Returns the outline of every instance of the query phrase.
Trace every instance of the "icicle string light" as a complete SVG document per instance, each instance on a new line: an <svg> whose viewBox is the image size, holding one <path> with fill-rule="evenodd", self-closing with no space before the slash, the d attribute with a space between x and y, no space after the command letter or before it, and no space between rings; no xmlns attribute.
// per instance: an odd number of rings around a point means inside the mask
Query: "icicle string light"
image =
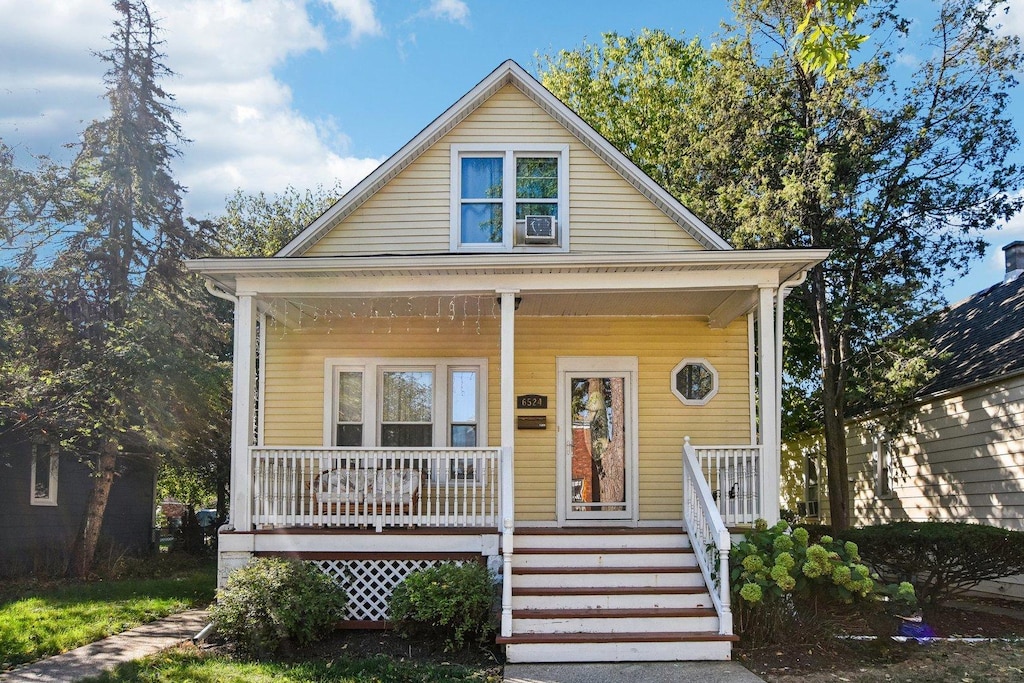
<svg viewBox="0 0 1024 683"><path fill-rule="evenodd" d="M350 332L377 334L413 333L419 327L412 322L418 319L433 327L438 335L444 330L474 331L478 335L483 333L485 318L497 319L500 309L494 297L483 295L471 296L438 296L435 302L433 296L360 299L333 299L322 302L297 301L279 298L272 299L266 303L268 333L275 333L282 338L290 332L321 331L327 334ZM484 305L490 300L489 309Z"/></svg>

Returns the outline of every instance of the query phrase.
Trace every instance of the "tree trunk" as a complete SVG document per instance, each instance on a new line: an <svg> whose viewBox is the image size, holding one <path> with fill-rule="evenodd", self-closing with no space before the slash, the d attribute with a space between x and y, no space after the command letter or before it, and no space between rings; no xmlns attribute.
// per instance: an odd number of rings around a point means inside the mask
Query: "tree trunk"
<svg viewBox="0 0 1024 683"><path fill-rule="evenodd" d="M608 444L604 456L604 465L601 484L602 490L602 500L609 502L621 502L625 500L624 486L625 482L624 396L624 381L620 378L612 378L610 382L611 388L611 422L608 437Z"/></svg>
<svg viewBox="0 0 1024 683"><path fill-rule="evenodd" d="M831 525L838 530L849 528L849 502L848 469L845 435L845 389L842 344L833 334L827 304L825 280L820 265L811 271L803 300L807 307L818 352L822 379L823 428L825 444L825 456Z"/></svg>
<svg viewBox="0 0 1024 683"><path fill-rule="evenodd" d="M849 506L848 463L845 438L844 415L838 410L834 383L829 382L829 377L836 369L826 369L822 395L824 412L823 425L829 499L830 523L835 530L842 530L849 527Z"/></svg>
<svg viewBox="0 0 1024 683"><path fill-rule="evenodd" d="M92 568L103 520L116 470L118 447L115 441L109 440L104 444L97 462L97 470L93 479L93 486L88 497L82 525L74 544L68 570L69 575L74 578L85 578Z"/></svg>
<svg viewBox="0 0 1024 683"><path fill-rule="evenodd" d="M604 493L602 486L604 475L604 457L607 444L607 434L606 403L604 398L603 383L600 378L588 378L588 383L586 408L589 419L590 431L591 473L592 489L591 494L592 502L602 502Z"/></svg>

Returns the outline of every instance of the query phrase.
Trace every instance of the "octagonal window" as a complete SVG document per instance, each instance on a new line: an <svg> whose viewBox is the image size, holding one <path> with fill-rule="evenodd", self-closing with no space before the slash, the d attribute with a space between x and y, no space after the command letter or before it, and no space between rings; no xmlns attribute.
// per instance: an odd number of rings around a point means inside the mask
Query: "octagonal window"
<svg viewBox="0 0 1024 683"><path fill-rule="evenodd" d="M684 359L673 369L671 377L672 391L683 404L690 405L703 405L716 395L718 390L718 374L714 367L707 361L703 359Z"/></svg>

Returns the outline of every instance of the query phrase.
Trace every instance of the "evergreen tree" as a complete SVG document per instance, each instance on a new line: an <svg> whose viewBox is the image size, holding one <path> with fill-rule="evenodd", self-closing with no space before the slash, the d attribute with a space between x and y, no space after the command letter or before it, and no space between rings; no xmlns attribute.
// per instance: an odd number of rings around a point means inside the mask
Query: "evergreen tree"
<svg viewBox="0 0 1024 683"><path fill-rule="evenodd" d="M172 74L163 63L156 26L143 0L115 0L116 17L109 50L98 55L108 66L105 78L109 115L88 125L69 171L65 191L50 204L56 207L43 231L51 236L57 223L62 235L50 265L40 265L27 258L3 280L13 299L2 321L9 349L2 357L7 428L55 434L64 449L91 463L94 476L82 525L73 545L69 573L80 577L90 572L112 484L119 471L133 460L155 463L163 455L218 448L218 436L229 432L224 398L229 378L229 318L221 303L207 298L197 279L184 272L183 259L211 251L212 224L183 220L181 201L183 191L169 167L183 141L171 97L159 83Z"/></svg>

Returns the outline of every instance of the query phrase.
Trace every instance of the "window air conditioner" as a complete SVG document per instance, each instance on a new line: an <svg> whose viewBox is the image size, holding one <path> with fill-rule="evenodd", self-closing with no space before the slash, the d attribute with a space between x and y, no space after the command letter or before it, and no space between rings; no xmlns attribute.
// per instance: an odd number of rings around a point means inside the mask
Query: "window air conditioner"
<svg viewBox="0 0 1024 683"><path fill-rule="evenodd" d="M528 244L552 244L557 242L556 227L556 220L554 216L528 215L525 218L525 242Z"/></svg>

